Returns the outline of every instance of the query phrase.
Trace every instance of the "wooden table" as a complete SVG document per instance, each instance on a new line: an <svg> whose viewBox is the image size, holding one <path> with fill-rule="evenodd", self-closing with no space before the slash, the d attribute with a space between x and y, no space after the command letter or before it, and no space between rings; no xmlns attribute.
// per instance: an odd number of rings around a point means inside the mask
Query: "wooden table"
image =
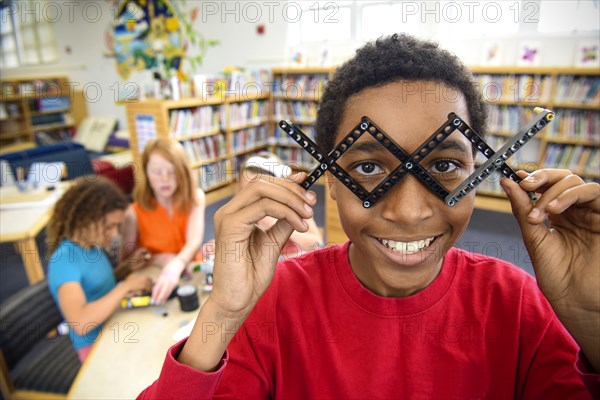
<svg viewBox="0 0 600 400"><path fill-rule="evenodd" d="M21 192L14 186L0 188L0 243L9 242L14 242L16 250L21 254L28 281L31 285L45 278L41 260L44 255L40 255L36 242L36 238L40 231L44 228L51 218L53 205L60 197L68 187L68 183L64 184L60 183L54 191L48 191L44 188L28 192Z"/></svg>
<svg viewBox="0 0 600 400"><path fill-rule="evenodd" d="M172 336L176 331L190 322L197 316L198 310L187 312L181 311L178 298L167 300L166 305L124 310L119 309L103 327L100 338L93 346L80 370L68 395L69 399L133 399L145 388L154 382L159 376L168 348L177 342ZM204 278L202 274L194 273L193 283L202 283ZM208 295L202 295L201 299L202 305Z"/></svg>

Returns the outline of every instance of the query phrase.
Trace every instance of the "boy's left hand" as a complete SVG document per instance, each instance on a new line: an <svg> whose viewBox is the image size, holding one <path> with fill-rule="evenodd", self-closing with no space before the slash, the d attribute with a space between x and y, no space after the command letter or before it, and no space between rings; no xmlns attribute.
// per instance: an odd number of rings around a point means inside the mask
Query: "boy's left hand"
<svg viewBox="0 0 600 400"><path fill-rule="evenodd" d="M519 184L507 179L502 179L501 184L510 200L513 212L520 226L525 244L532 261L539 287L552 306L558 317L578 343L596 371L600 371L600 185L596 183L586 183L579 177L567 170L551 169L542 169L529 174L523 171L518 172L519 176L525 179ZM542 194L534 206L525 191L534 191Z"/></svg>

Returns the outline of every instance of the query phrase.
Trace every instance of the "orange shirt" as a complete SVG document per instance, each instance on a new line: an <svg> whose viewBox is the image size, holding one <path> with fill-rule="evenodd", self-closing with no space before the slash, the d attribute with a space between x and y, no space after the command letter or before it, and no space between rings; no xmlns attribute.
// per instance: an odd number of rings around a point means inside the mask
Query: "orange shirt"
<svg viewBox="0 0 600 400"><path fill-rule="evenodd" d="M148 210L144 208L135 201L132 205L136 215L138 231L138 247L143 247L147 249L152 253L173 253L177 254L184 246L186 241L186 233L189 214L184 215L178 212L174 212L172 217L164 207L160 205L156 205L154 209Z"/></svg>

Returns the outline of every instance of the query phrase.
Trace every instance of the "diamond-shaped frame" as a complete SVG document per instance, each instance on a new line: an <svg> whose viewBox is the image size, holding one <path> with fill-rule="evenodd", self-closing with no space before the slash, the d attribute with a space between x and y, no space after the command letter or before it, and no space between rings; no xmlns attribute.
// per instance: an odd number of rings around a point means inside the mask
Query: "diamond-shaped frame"
<svg viewBox="0 0 600 400"><path fill-rule="evenodd" d="M438 197L444 200L448 206L452 207L471 191L480 184L493 172L497 171L506 177L516 182L522 181L513 169L504 162L519 150L525 143L539 132L546 124L554 119L554 113L550 110L535 108L536 116L533 120L498 151L494 152L478 133L468 126L464 120L454 113L449 114L446 122L439 128L410 155L396 143L366 116L326 155L301 129L289 121L281 121L279 125L285 132L320 163L300 185L306 189L310 188L326 171L330 172L362 201L365 208L372 206L408 173L412 173L431 191ZM479 152L488 159L454 190L450 192L430 174L419 163L456 130L466 137ZM368 133L400 161L400 165L393 171L372 191L368 191L357 182L341 167L337 164L337 160L365 133ZM535 194L529 193L530 197L534 199Z"/></svg>

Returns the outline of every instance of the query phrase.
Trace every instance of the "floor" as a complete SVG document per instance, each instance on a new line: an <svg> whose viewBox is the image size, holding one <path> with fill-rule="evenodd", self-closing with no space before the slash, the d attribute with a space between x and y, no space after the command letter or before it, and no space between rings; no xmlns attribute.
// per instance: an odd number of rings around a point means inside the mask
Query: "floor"
<svg viewBox="0 0 600 400"><path fill-rule="evenodd" d="M516 221L512 215L500 213L476 210L472 218L467 231L456 246L460 248L500 258L510 262L524 269L533 275L531 263L523 245ZM14 246L10 243L2 243L0 247L0 303L27 284L20 256L15 251ZM323 186L315 186L320 203L315 207L315 220L319 226L324 226L324 209ZM226 203L228 199L207 206L206 215L211 216L220 207ZM207 218L205 238L214 238L212 220ZM41 232L37 239L40 250L45 255L45 233ZM44 258L43 263L45 268L47 263Z"/></svg>

